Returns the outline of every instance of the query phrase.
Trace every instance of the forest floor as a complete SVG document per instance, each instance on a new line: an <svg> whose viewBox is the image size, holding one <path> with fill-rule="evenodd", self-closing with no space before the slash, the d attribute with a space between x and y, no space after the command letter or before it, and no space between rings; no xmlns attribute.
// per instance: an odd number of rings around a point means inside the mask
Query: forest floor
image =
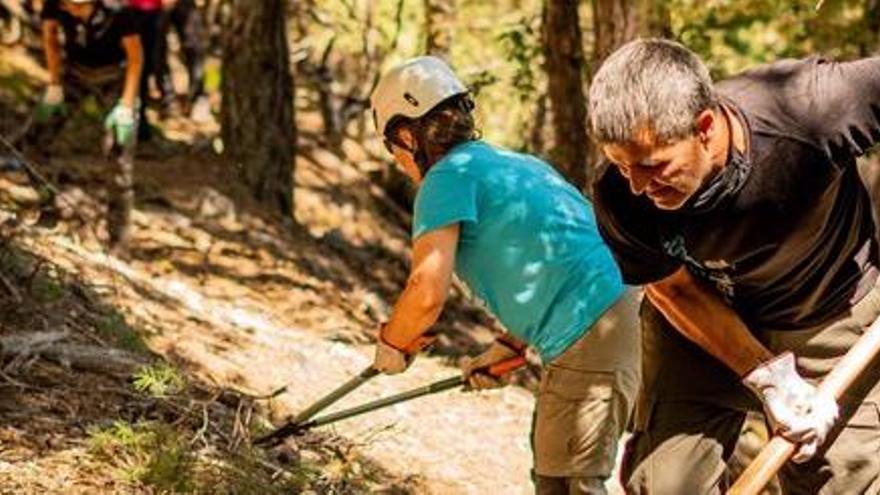
<svg viewBox="0 0 880 495"><path fill-rule="evenodd" d="M297 117L300 129L296 176L296 223L263 214L216 155L216 124L169 118L159 124L165 138L141 146L136 171L137 196L133 247L127 260L111 257L102 250L106 164L97 152L98 117L85 115L82 125L69 125L40 168L61 188L62 220L52 229L23 227L4 233L0 259L0 340L15 335L29 340L24 352L0 354L0 493L154 493L166 491L264 493L291 488L319 493L531 493L529 436L535 369L519 372L516 386L483 393L445 392L349 420L296 439L274 453L257 452L245 447L253 434L297 412L371 363L372 332L406 281L409 215L374 183L383 168L379 142L344 141L341 151L332 152L321 143L318 119L306 110ZM438 327L439 341L403 375L376 378L337 405L344 407L457 374L456 361L488 344L498 326L457 290ZM0 131L8 136L23 119L44 78L36 63L19 50L0 48ZM117 353L134 371L110 374L51 352L72 343L99 353ZM264 398L284 386L282 394Z"/></svg>

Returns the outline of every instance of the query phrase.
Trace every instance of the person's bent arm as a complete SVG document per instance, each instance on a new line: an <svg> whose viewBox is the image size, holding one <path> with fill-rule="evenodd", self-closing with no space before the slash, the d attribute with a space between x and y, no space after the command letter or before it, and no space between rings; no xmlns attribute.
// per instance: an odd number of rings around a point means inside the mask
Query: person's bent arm
<svg viewBox="0 0 880 495"><path fill-rule="evenodd" d="M47 70L49 74L49 85L59 85L61 82L61 76L62 60L60 43L58 34L59 24L57 20L51 19L42 21L42 42L46 58Z"/></svg>
<svg viewBox="0 0 880 495"><path fill-rule="evenodd" d="M741 319L716 291L695 278L684 268L680 268L670 276L646 287L646 295L655 306L679 332L725 364L742 378L761 364L773 358L773 354L754 337Z"/></svg>
<svg viewBox="0 0 880 495"><path fill-rule="evenodd" d="M121 99L121 103L130 108L134 108L138 94L142 68L143 66L143 50L141 41L139 35L131 35L123 38L122 43L126 56L126 68L124 84ZM142 105L147 102L141 102Z"/></svg>
<svg viewBox="0 0 880 495"><path fill-rule="evenodd" d="M775 356L754 337L740 318L714 290L692 276L684 267L670 276L646 287L646 295L654 305L678 331L729 367L742 378L742 382L761 400L774 432L782 435L793 442L801 444L793 459L797 462L803 462L813 457L825 440L838 415L838 407L833 397L818 393L815 387L804 380L797 372L795 356L789 352Z"/></svg>
<svg viewBox="0 0 880 495"><path fill-rule="evenodd" d="M401 350L406 349L421 336L435 323L441 312L448 296L454 270L456 250L460 229L458 223L426 233L414 240L412 268L405 288L398 300L388 321L382 329L381 338L387 344Z"/></svg>

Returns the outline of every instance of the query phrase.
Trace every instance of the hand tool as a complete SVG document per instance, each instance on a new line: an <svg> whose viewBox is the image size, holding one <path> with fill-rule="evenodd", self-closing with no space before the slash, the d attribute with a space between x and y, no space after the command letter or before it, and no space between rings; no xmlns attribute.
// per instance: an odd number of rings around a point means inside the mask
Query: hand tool
<svg viewBox="0 0 880 495"><path fill-rule="evenodd" d="M381 373L370 365L355 376L347 381L337 388L318 400L295 416L286 420L285 425L275 431L276 433L284 428L299 424L308 420L321 411L347 395L371 379ZM434 337L430 336L421 336L412 343L407 350L407 353L411 355L419 352L428 346L434 341ZM256 439L254 444L260 444L268 441L273 434Z"/></svg>
<svg viewBox="0 0 880 495"><path fill-rule="evenodd" d="M849 350L819 385L819 393L829 393L839 400L858 377L880 352L880 318L878 318ZM729 495L757 495L781 468L795 451L797 445L776 434L740 476L728 492Z"/></svg>
<svg viewBox="0 0 880 495"><path fill-rule="evenodd" d="M303 419L299 421L293 420L266 435L255 440L253 444L273 447L279 444L287 437L304 433L308 429L329 424L417 398L455 388L466 384L465 376L457 375L434 383L391 396L379 399L368 403L311 420ZM509 359L475 371L475 373L487 373L495 377L499 377L525 365L527 360L522 356L516 356ZM307 417L302 412L296 418ZM303 412L313 411L314 405ZM355 377L350 383L359 377Z"/></svg>

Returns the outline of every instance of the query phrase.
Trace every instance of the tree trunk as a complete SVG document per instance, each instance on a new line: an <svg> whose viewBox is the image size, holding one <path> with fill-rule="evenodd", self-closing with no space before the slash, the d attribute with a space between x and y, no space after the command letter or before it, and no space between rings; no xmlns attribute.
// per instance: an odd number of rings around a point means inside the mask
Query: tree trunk
<svg viewBox="0 0 880 495"><path fill-rule="evenodd" d="M242 178L258 201L290 218L293 212L293 174L296 132L294 120L293 96L294 88L289 63L289 51L286 32L285 0L266 0L258 2L231 0L231 15L225 30L223 46L221 126L226 155L239 170Z"/></svg>
<svg viewBox="0 0 880 495"><path fill-rule="evenodd" d="M455 22L455 0L424 0L426 27L426 54L433 55L449 60Z"/></svg>
<svg viewBox="0 0 880 495"><path fill-rule="evenodd" d="M315 81L324 128L324 134L327 146L333 151L339 153L342 145L342 126L336 102L332 90L334 79L333 74L329 61L336 38L334 36L328 43L321 60L320 64L315 71Z"/></svg>
<svg viewBox="0 0 880 495"><path fill-rule="evenodd" d="M880 22L880 0L868 0L864 6L864 16L865 32L868 33L861 47L861 55L864 57L880 52Z"/></svg>
<svg viewBox="0 0 880 495"><path fill-rule="evenodd" d="M565 177L579 188L584 189L588 185L587 166L587 157L589 153L586 124L586 102L582 72L584 65L581 30L579 25L578 6L577 0L545 0L542 18L542 35L546 69L548 80L548 93L555 135L554 148L551 152L551 160Z"/></svg>
<svg viewBox="0 0 880 495"><path fill-rule="evenodd" d="M626 0L593 0L594 46L594 62L593 67L598 68L602 61L615 50L627 42L640 36L665 37L671 37L671 30L669 20L669 13L665 2L656 2L649 0L630 1Z"/></svg>
<svg viewBox="0 0 880 495"><path fill-rule="evenodd" d="M544 132L546 122L547 108L547 94L540 94L536 102L534 115L529 133L529 146L532 152L539 155L543 154L545 149Z"/></svg>

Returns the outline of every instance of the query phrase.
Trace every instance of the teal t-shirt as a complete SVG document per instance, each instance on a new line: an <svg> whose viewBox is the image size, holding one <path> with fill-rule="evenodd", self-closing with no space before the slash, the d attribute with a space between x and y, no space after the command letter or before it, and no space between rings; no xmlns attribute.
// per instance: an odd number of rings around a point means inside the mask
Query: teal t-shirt
<svg viewBox="0 0 880 495"><path fill-rule="evenodd" d="M554 169L538 158L497 148L481 141L472 141L457 146L429 170L416 196L412 236L416 238L427 232L460 222L460 235L455 264L455 272L487 306L511 334L533 346L546 363L565 351L619 298L624 289L621 275L609 250L599 235L591 204Z"/></svg>

